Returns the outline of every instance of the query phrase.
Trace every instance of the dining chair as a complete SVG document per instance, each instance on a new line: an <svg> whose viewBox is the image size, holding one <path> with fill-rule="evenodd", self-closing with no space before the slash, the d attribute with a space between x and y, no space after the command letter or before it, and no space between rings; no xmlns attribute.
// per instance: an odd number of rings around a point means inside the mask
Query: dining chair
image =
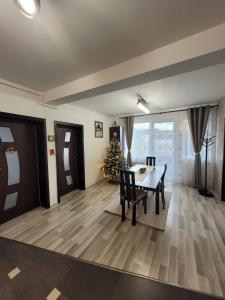
<svg viewBox="0 0 225 300"><path fill-rule="evenodd" d="M155 166L156 161L156 157L147 156L146 159L146 165L149 166ZM154 195L154 190L153 193Z"/></svg>
<svg viewBox="0 0 225 300"><path fill-rule="evenodd" d="M165 187L165 177L167 169L167 164L165 164L164 169L163 175L162 175L159 188L161 195L163 207L165 210L165 197L164 193Z"/></svg>
<svg viewBox="0 0 225 300"><path fill-rule="evenodd" d="M125 160L122 160L122 158L119 162L120 170L126 170L126 164Z"/></svg>
<svg viewBox="0 0 225 300"><path fill-rule="evenodd" d="M147 212L147 192L142 190L138 190L136 186L135 185L135 172L131 171L120 170L120 174L121 178L120 183L121 188L120 189L120 194L122 209L121 219L124 222L126 218L125 213L126 200L128 203L128 207L132 206L132 225L135 226L136 224L136 205L141 201L143 201L144 211L145 215Z"/></svg>
<svg viewBox="0 0 225 300"><path fill-rule="evenodd" d="M149 166L155 166L156 161L156 157L147 156L146 159L146 165Z"/></svg>

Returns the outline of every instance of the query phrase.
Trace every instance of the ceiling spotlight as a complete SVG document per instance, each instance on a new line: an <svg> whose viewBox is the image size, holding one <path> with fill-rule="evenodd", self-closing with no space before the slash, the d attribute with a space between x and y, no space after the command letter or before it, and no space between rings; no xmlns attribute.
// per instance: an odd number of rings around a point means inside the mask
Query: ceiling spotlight
<svg viewBox="0 0 225 300"><path fill-rule="evenodd" d="M40 10L40 0L14 0L17 6L22 14L29 18L32 18L39 14Z"/></svg>
<svg viewBox="0 0 225 300"><path fill-rule="evenodd" d="M147 114L151 113L150 112L150 108L149 110L148 104L143 98L139 98L137 102L137 107L142 111Z"/></svg>

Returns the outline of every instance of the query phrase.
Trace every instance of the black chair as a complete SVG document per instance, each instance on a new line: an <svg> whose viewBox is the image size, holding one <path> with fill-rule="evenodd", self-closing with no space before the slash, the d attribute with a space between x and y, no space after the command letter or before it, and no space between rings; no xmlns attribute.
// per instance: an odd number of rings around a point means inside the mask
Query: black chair
<svg viewBox="0 0 225 300"><path fill-rule="evenodd" d="M149 166L155 166L156 162L156 157L152 157L148 156L146 158L146 165Z"/></svg>
<svg viewBox="0 0 225 300"><path fill-rule="evenodd" d="M165 210L165 198L164 194L165 186L165 177L167 169L167 164L165 164L163 175L162 175L159 188L161 195L163 207Z"/></svg>
<svg viewBox="0 0 225 300"><path fill-rule="evenodd" d="M120 170L121 170L125 171L126 169L126 164L125 160L120 160L119 162Z"/></svg>
<svg viewBox="0 0 225 300"><path fill-rule="evenodd" d="M144 207L144 212L146 215L147 211L147 192L146 192L142 190L138 190L136 186L135 185L135 173L131 171L127 171L121 170L120 173L121 178L120 183L120 194L122 209L122 213L121 217L123 222L124 222L126 218L125 215L125 210L126 200L128 203L128 207L132 206L132 225L136 226L136 205L141 201L143 201Z"/></svg>
<svg viewBox="0 0 225 300"><path fill-rule="evenodd" d="M149 166L155 166L156 161L156 157L147 156L146 159L146 165ZM154 190L153 193L154 195Z"/></svg>

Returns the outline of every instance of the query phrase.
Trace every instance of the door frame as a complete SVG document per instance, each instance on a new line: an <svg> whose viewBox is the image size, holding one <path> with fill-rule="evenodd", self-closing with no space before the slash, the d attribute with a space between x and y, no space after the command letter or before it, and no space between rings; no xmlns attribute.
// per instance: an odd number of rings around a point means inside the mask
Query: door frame
<svg viewBox="0 0 225 300"><path fill-rule="evenodd" d="M23 122L32 124L36 126L37 142L37 155L38 165L39 185L40 201L41 207L50 208L49 182L48 169L48 159L47 142L46 119L22 115L19 115L11 113L1 112L0 110L0 121L7 122L5 121L12 122L18 122L22 121Z"/></svg>
<svg viewBox="0 0 225 300"><path fill-rule="evenodd" d="M79 157L77 169L78 171L78 189L83 190L85 190L86 186L85 185L85 172L84 151L84 126L80 124L71 123L58 121L54 121L55 140L56 150L56 157L57 177L57 193L58 203L60 203L59 186L59 172L58 161L59 159L57 149L57 135L56 133L57 127L69 127L75 129L76 129L77 137L76 137L78 142L77 145L77 150Z"/></svg>

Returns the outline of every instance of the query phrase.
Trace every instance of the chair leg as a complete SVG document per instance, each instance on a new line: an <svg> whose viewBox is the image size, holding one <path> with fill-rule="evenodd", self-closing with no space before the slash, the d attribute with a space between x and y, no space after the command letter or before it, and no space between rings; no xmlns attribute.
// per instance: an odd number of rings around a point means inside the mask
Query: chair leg
<svg viewBox="0 0 225 300"><path fill-rule="evenodd" d="M163 207L164 210L165 208L165 202L164 189L164 185L162 188L161 195Z"/></svg>
<svg viewBox="0 0 225 300"><path fill-rule="evenodd" d="M146 197L143 201L144 205L144 213L147 214L147 201Z"/></svg>
<svg viewBox="0 0 225 300"><path fill-rule="evenodd" d="M159 214L159 204L160 200L159 199L160 194L159 187L159 183L156 188L155 204L155 212L158 216Z"/></svg>
<svg viewBox="0 0 225 300"><path fill-rule="evenodd" d="M148 190L146 191L147 193L147 199L148 197ZM144 206L144 202L143 200L143 204Z"/></svg>
<svg viewBox="0 0 225 300"><path fill-rule="evenodd" d="M135 226L136 224L136 204L133 205L132 218L132 225Z"/></svg>
<svg viewBox="0 0 225 300"><path fill-rule="evenodd" d="M122 222L124 222L126 218L125 215L125 201L123 198L122 203L122 211L121 218Z"/></svg>

